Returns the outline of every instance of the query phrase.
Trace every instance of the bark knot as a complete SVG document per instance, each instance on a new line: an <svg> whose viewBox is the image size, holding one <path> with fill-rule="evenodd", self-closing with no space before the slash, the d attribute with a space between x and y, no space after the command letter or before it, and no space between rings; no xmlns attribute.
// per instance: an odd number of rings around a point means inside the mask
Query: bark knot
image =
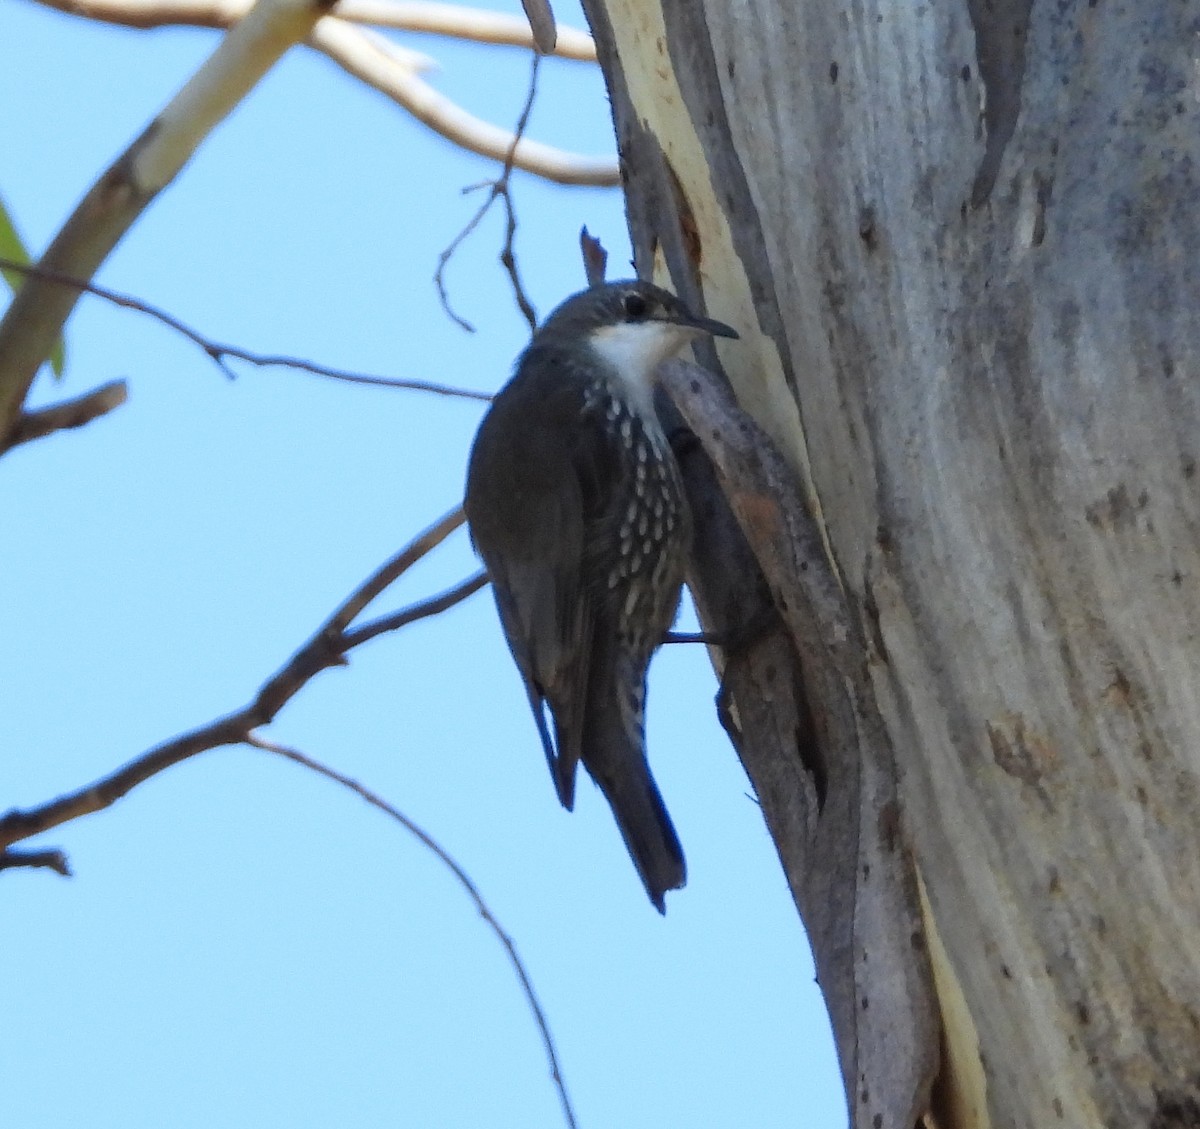
<svg viewBox="0 0 1200 1129"><path fill-rule="evenodd" d="M1043 776L1052 768L1057 758L1057 753L1046 737L1031 730L1020 714L1004 714L993 723L985 723L994 761L1004 772L1044 794L1041 787Z"/></svg>

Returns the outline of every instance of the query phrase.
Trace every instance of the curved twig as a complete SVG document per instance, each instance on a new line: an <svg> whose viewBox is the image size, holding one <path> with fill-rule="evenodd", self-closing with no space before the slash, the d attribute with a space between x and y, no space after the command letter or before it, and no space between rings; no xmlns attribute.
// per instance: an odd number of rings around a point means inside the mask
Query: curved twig
<svg viewBox="0 0 1200 1129"><path fill-rule="evenodd" d="M415 837L448 868L471 899L479 913L506 951L537 1024L550 1067L551 1077L558 1091L566 1122L573 1129L577 1124L562 1074L554 1042L549 1025L526 968L518 953L511 937L496 918L475 884L460 864L427 832L401 811L356 781L293 748L269 741L251 732L244 743L292 761L350 790L400 824Z"/></svg>

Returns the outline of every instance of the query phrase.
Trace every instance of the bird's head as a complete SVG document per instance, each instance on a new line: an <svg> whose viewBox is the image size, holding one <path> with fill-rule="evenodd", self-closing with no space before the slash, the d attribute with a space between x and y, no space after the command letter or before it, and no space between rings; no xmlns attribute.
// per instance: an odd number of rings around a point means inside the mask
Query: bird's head
<svg viewBox="0 0 1200 1129"><path fill-rule="evenodd" d="M695 338L706 335L735 338L739 335L725 323L692 314L681 300L661 288L638 279L603 284L577 294L554 310L537 332L537 338L584 342L631 383L646 384L657 366Z"/></svg>

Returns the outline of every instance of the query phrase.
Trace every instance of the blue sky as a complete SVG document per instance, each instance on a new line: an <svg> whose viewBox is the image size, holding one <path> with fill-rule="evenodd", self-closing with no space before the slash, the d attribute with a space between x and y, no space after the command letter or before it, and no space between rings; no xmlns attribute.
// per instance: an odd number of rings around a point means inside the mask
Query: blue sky
<svg viewBox="0 0 1200 1129"><path fill-rule="evenodd" d="M502 951L445 869L396 825L330 783L258 750L214 750L153 780L112 808L44 838L69 852L76 877L13 871L0 876L6 973L0 980L0 1119L13 1126L551 1126L563 1123L536 1030ZM25 446L0 460L0 805L29 807L102 775L157 742L243 704L361 578L460 499L466 456L482 405L246 368L232 383L187 342L142 317L85 299L69 326L66 383L38 378L38 404L126 377L130 403L92 426ZM716 721L714 677L702 647L667 647L652 668L649 702L650 759L688 855L689 881L661 919L648 904L601 795L583 781L575 813L560 810L487 593L445 615L374 642L303 690L268 733L364 782L426 827L468 870L522 953L550 1020L581 1126L845 1126L836 1066L804 936L746 779ZM458 190L495 174L494 165L454 149L317 55L294 51L221 128L112 255L98 281L148 299L217 339L360 370L496 390L528 336L498 264L500 213L488 220L448 269L452 299L479 332L466 335L441 313L431 279L437 258L477 205ZM217 43L213 32L113 30L9 0L0 5L0 190L29 245L40 249L94 179ZM630 273L621 202L616 191L556 188L517 174L518 251L531 296L542 314L583 283L576 235L583 222L610 247L610 277ZM442 63L435 84L476 112L510 126L524 98L528 57L517 51L412 39ZM529 133L592 154L612 148L608 109L598 70L550 60ZM380 602L382 611L451 585L477 567L461 532Z"/></svg>

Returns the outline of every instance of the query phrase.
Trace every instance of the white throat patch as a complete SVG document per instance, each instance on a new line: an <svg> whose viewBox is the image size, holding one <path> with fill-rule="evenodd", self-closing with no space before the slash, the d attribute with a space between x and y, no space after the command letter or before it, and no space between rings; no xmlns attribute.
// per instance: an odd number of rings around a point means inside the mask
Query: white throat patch
<svg viewBox="0 0 1200 1129"><path fill-rule="evenodd" d="M590 342L593 348L618 374L632 396L643 402L650 402L652 395L653 374L658 365L671 356L696 335L695 331L674 324L651 320L642 322L628 322L599 328L590 335Z"/></svg>

